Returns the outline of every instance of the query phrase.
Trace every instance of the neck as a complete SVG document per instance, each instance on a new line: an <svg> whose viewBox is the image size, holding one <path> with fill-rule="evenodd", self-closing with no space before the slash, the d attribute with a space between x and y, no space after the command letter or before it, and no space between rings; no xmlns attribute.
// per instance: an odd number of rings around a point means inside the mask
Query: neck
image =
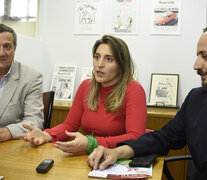
<svg viewBox="0 0 207 180"><path fill-rule="evenodd" d="M0 67L0 81L4 75L7 74L7 73L9 69L3 69L5 68L1 69Z"/></svg>

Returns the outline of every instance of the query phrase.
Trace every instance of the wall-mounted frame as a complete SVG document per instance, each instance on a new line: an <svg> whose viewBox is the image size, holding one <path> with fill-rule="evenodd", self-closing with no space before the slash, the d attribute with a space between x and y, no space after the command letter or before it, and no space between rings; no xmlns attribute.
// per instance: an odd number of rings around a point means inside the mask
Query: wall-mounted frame
<svg viewBox="0 0 207 180"><path fill-rule="evenodd" d="M51 85L51 90L55 92L55 96L54 99L56 102L59 101L67 101L69 102L73 100L73 96L74 90L76 73L77 69L77 65L55 65L54 67L52 80Z"/></svg>
<svg viewBox="0 0 207 180"><path fill-rule="evenodd" d="M149 105L155 106L172 107L177 107L178 93L179 78L179 74L166 74L152 73L151 76L150 94L149 101Z"/></svg>

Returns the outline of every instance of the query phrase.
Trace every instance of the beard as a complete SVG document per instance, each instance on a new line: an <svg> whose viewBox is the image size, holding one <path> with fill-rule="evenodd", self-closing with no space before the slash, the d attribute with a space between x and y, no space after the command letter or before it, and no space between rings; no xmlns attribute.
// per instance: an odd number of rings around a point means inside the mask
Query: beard
<svg viewBox="0 0 207 180"><path fill-rule="evenodd" d="M198 71L197 69L197 74L202 76L207 75L207 72L205 72L199 69ZM203 79L202 82L203 83L201 83L203 88L206 90L207 90L207 81L206 83Z"/></svg>
<svg viewBox="0 0 207 180"><path fill-rule="evenodd" d="M207 91L207 83L202 80L202 84L201 82L203 88Z"/></svg>

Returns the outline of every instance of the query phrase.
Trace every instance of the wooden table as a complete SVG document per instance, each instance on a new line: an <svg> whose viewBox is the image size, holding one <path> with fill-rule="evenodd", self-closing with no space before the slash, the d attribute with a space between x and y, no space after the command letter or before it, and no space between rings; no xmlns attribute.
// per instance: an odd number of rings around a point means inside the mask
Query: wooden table
<svg viewBox="0 0 207 180"><path fill-rule="evenodd" d="M5 176L3 180L13 180L15 179L20 180L25 179L23 180L43 179L56 180L54 179L61 180L82 180L89 179L94 180L99 178L89 178L88 175L91 169L88 165L86 161L88 156L86 155L74 156L68 156L68 154L61 151L53 147L52 143L48 143L41 146L36 147L32 147L29 143L25 142L22 140L13 140L9 141L0 143L0 176ZM44 174L40 174L36 172L36 166L45 159L54 159L54 164L48 173ZM153 178L148 178L154 180L160 180L162 176L163 164L163 157L159 157L156 161L153 168Z"/></svg>
<svg viewBox="0 0 207 180"><path fill-rule="evenodd" d="M175 116L179 109L178 108L174 108L158 107L148 106L147 109L147 128L154 130L160 129L171 119ZM51 124L51 128L55 126L64 122L72 104L72 102L60 101L55 101L53 107ZM182 180L182 179L186 179L187 173L187 161L176 161L178 162L173 162L168 164L168 167L171 173L174 175L175 179ZM189 148L185 147L179 150L170 150L168 156L171 156L184 155L188 154L188 149ZM167 180L167 179L163 173L163 175L162 180ZM79 131L84 134L84 132L80 127Z"/></svg>

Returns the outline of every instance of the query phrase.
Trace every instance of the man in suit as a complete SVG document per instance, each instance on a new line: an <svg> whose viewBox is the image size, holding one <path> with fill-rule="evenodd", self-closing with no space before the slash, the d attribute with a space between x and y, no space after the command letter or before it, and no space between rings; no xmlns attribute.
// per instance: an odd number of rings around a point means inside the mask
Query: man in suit
<svg viewBox="0 0 207 180"><path fill-rule="evenodd" d="M207 142L206 138L207 122L207 28L205 28L203 33L200 38L197 45L197 57L194 66L194 70L196 70L197 74L201 76L202 87L195 88L190 91L175 118L169 121L161 130L157 130L153 132L146 133L137 139L125 141L126 142L119 143L117 148L113 149L108 149L100 146L90 155L88 159L88 163L95 169L100 168L101 170L105 168L110 164L116 163L117 159L128 158L146 155L150 154L154 154L166 155L170 149L180 149L187 145L188 146L197 169L197 172L193 178L195 180L207 180ZM100 163L99 163L101 159L105 159Z"/></svg>
<svg viewBox="0 0 207 180"><path fill-rule="evenodd" d="M27 132L27 130L22 127L22 123L24 123L38 127L43 129L43 109L42 88L43 79L42 74L29 67L22 65L21 63L14 60L15 51L17 43L17 37L15 32L9 27L3 24L0 24L0 142L9 140L17 138L17 135Z"/></svg>

